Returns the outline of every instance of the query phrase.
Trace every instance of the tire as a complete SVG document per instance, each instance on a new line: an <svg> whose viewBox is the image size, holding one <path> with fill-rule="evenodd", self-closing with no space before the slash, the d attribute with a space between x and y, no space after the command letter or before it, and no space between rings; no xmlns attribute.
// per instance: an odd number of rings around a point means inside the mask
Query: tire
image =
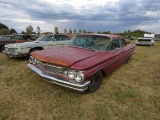
<svg viewBox="0 0 160 120"><path fill-rule="evenodd" d="M4 46L6 45L2 45L0 48L1 53L3 50L4 52Z"/></svg>
<svg viewBox="0 0 160 120"><path fill-rule="evenodd" d="M129 58L127 58L127 60L123 63L126 64L127 64L129 60Z"/></svg>
<svg viewBox="0 0 160 120"><path fill-rule="evenodd" d="M102 82L102 73L100 71L98 72L93 76L91 77L90 82L91 80L90 86L89 84L87 91L86 89L85 93L92 93L99 89L100 86Z"/></svg>

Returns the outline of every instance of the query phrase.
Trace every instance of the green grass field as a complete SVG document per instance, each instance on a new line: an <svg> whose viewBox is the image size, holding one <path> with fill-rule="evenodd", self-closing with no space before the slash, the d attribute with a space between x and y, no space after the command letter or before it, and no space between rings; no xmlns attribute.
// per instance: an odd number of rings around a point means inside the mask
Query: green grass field
<svg viewBox="0 0 160 120"><path fill-rule="evenodd" d="M136 52L131 58L127 64L125 64L117 70L108 76L104 78L101 86L99 90L94 93L89 94L85 94L76 92L54 85L49 84L40 77L35 73L34 73L26 66L28 62L28 58L9 58L2 53L0 53L0 120L57 120L123 120L160 120L160 41L157 41L155 46L136 46Z"/></svg>

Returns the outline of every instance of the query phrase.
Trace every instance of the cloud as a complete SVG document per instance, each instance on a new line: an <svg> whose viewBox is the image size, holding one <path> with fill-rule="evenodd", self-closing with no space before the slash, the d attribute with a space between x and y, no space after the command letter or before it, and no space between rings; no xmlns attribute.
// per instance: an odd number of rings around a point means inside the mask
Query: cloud
<svg viewBox="0 0 160 120"><path fill-rule="evenodd" d="M35 30L37 26L40 26L41 31L53 31L55 26L59 27L60 32L63 32L64 28L71 29L84 29L87 31L95 31L93 32L102 31L122 32L125 30L129 30L140 29L147 30L151 32L160 32L157 28L160 27L159 23L160 17L160 12L159 8L160 4L159 0L136 0L132 1L128 0L84 0L78 1L80 0L56 0L52 1L48 0L25 0L21 1L17 0L11 1L13 0L0 0L0 7L1 5L0 11L4 11L0 15L0 21L10 27L14 28L21 33L22 30L25 31L25 29L28 25L32 25Z"/></svg>

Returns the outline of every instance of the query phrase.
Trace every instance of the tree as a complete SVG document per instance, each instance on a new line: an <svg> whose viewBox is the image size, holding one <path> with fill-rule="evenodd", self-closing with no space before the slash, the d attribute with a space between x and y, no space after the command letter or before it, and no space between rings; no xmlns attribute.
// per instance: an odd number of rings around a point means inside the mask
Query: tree
<svg viewBox="0 0 160 120"><path fill-rule="evenodd" d="M76 29L74 29L74 34L76 34Z"/></svg>
<svg viewBox="0 0 160 120"><path fill-rule="evenodd" d="M104 34L110 34L112 32L108 31L106 32L101 32Z"/></svg>
<svg viewBox="0 0 160 120"><path fill-rule="evenodd" d="M0 23L0 29L4 29L2 28L8 29L8 27L4 24Z"/></svg>
<svg viewBox="0 0 160 120"><path fill-rule="evenodd" d="M96 33L100 34L103 32L99 31Z"/></svg>
<svg viewBox="0 0 160 120"><path fill-rule="evenodd" d="M58 27L55 27L54 29L54 33L57 34L59 34L58 29Z"/></svg>
<svg viewBox="0 0 160 120"><path fill-rule="evenodd" d="M15 29L11 28L10 33L10 34L17 33L17 31Z"/></svg>
<svg viewBox="0 0 160 120"><path fill-rule="evenodd" d="M39 25L37 28L37 35L40 36L41 31Z"/></svg>
<svg viewBox="0 0 160 120"><path fill-rule="evenodd" d="M23 32L22 30L21 34L25 34L24 30Z"/></svg>
<svg viewBox="0 0 160 120"><path fill-rule="evenodd" d="M69 33L72 34L72 30L70 28Z"/></svg>
<svg viewBox="0 0 160 120"><path fill-rule="evenodd" d="M28 34L32 34L33 30L33 29L32 25L28 25L30 26L26 27L26 33Z"/></svg>
<svg viewBox="0 0 160 120"><path fill-rule="evenodd" d="M0 35L9 35L10 34L10 30L5 28L1 28L3 29L0 29Z"/></svg>
<svg viewBox="0 0 160 120"><path fill-rule="evenodd" d="M80 28L79 31L80 35L82 32L82 30Z"/></svg>
<svg viewBox="0 0 160 120"><path fill-rule="evenodd" d="M67 34L67 29L65 28L64 30L64 34Z"/></svg>
<svg viewBox="0 0 160 120"><path fill-rule="evenodd" d="M86 33L85 29L84 31L83 29L83 33Z"/></svg>

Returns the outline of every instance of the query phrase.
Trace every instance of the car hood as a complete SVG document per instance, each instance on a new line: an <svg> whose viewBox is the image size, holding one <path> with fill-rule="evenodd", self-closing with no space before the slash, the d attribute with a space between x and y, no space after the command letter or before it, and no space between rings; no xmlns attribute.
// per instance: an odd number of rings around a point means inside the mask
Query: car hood
<svg viewBox="0 0 160 120"><path fill-rule="evenodd" d="M111 58L112 54L112 52L106 52L91 50L82 48L70 47L61 47L61 48L39 51L38 51L31 53L31 55L41 61L41 62L54 64L59 65L70 67L76 69L78 69L83 70L93 66L102 62L107 59Z"/></svg>

